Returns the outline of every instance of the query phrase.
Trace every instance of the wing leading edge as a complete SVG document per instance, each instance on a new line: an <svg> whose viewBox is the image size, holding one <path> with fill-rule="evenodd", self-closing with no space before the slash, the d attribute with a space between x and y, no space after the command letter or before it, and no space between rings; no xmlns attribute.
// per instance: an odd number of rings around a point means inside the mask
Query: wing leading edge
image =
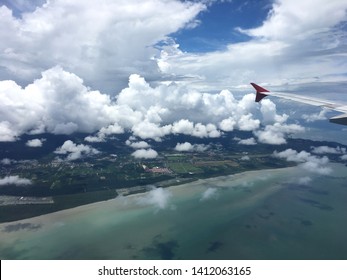
<svg viewBox="0 0 347 280"><path fill-rule="evenodd" d="M311 105L329 109L344 113L344 114L333 117L329 119L330 122L343 125L347 125L347 104L340 104L325 100L292 94L280 92L272 92L254 83L250 83L256 91L256 96L255 101L260 102L264 97L268 96L274 96L286 99Z"/></svg>

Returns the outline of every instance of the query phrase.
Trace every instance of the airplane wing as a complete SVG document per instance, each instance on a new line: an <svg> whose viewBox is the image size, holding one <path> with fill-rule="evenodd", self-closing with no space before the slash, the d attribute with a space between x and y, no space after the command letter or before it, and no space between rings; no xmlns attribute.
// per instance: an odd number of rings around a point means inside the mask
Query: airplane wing
<svg viewBox="0 0 347 280"><path fill-rule="evenodd" d="M254 83L250 83L256 91L256 97L255 101L260 102L264 97L269 96L274 96L286 99L303 103L333 110L344 113L343 114L330 118L330 122L343 125L347 125L347 104L340 104L325 100L304 96L297 95L288 93L278 92L272 92Z"/></svg>

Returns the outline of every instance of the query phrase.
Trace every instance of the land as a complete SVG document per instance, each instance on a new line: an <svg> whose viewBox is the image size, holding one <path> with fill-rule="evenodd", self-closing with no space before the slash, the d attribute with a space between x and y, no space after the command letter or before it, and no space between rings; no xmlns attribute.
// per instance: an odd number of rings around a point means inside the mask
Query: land
<svg viewBox="0 0 347 280"><path fill-rule="evenodd" d="M23 148L25 139L18 143L0 145L2 157L11 159L11 163L0 165L0 177L13 176L30 179L31 184L19 186L13 185L6 185L0 186L0 222L14 221L98 201L112 199L119 195L127 195L147 191L155 187L164 187L190 182L198 179L233 174L252 170L287 167L295 164L273 157L274 148L280 151L289 148L304 150L309 150L311 146L328 145L336 147L335 143L317 142L299 139L290 139L286 145L277 146L261 144L248 146L237 144L232 135L227 135L220 139L202 139L174 136L162 142L150 142L151 146L158 151L158 156L153 159L136 159L131 154L134 150L125 144L126 135L119 138L111 139L106 143L101 143L95 146L101 152L96 155L84 157L73 161L69 161L53 152L66 140L73 136L50 139L48 135L43 135L47 143L45 149L27 149ZM178 152L173 149L177 143L186 142L208 145L208 149L202 152ZM74 135L74 143L83 143L84 135ZM18 155L19 149L23 149L22 159ZM245 138L249 135L236 135ZM332 159L339 162L338 156Z"/></svg>

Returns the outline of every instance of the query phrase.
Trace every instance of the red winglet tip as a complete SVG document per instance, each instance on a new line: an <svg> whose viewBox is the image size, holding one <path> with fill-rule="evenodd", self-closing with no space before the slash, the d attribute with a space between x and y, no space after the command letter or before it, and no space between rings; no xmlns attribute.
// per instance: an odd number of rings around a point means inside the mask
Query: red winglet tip
<svg viewBox="0 0 347 280"><path fill-rule="evenodd" d="M266 92L270 92L264 88L263 88L258 85L254 83L251 83L251 85L255 88L256 92L256 98L255 100L256 102L260 102L263 98L267 96L267 95L263 93Z"/></svg>
<svg viewBox="0 0 347 280"><path fill-rule="evenodd" d="M261 93L262 92L270 92L268 90L254 83L251 83L251 84L255 89L256 91Z"/></svg>

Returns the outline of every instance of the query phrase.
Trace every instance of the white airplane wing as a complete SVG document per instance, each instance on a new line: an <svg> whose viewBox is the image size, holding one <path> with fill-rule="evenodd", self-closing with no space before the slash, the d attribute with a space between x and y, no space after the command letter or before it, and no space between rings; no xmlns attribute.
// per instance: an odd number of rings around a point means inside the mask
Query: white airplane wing
<svg viewBox="0 0 347 280"><path fill-rule="evenodd" d="M330 118L330 122L343 125L347 125L347 104L341 104L330 101L304 96L297 95L288 93L278 92L271 92L264 88L254 83L250 84L255 88L256 92L256 97L255 101L260 102L264 97L268 96L274 96L286 99L303 103L333 110L344 113L343 114Z"/></svg>

